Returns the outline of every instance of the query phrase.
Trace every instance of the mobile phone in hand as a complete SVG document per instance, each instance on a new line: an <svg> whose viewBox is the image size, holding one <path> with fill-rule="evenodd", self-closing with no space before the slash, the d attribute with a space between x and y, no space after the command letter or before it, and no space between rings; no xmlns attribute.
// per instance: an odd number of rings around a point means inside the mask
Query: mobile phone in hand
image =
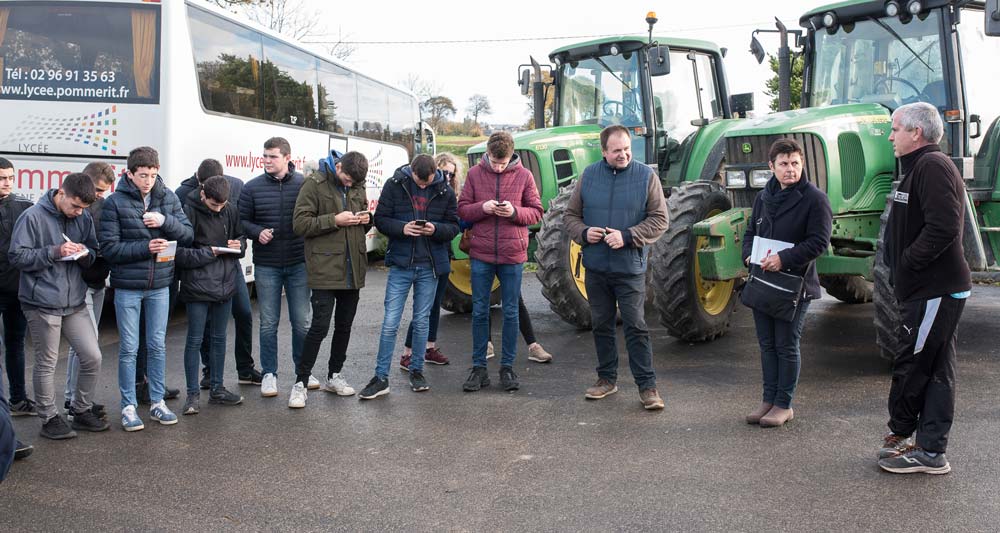
<svg viewBox="0 0 1000 533"><path fill-rule="evenodd" d="M508 204L508 202L506 201L500 201L496 204L500 207L506 207Z"/></svg>
<svg viewBox="0 0 1000 533"><path fill-rule="evenodd" d="M414 221L415 224L422 227L426 225L427 224L427 220L419 219Z"/></svg>
<svg viewBox="0 0 1000 533"><path fill-rule="evenodd" d="M363 210L365 211L361 211L354 213L354 215L359 217L367 215L371 216L371 212L367 210Z"/></svg>

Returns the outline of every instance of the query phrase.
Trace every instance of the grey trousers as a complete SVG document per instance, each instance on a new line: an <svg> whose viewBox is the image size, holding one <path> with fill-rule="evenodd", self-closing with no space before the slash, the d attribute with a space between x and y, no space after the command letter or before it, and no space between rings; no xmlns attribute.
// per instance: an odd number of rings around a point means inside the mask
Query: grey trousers
<svg viewBox="0 0 1000 533"><path fill-rule="evenodd" d="M92 405L90 395L95 388L100 369L102 356L98 344L94 323L86 306L77 311L65 316L45 314L35 310L24 310L34 347L35 357L33 368L33 382L37 412L42 420L47 420L59 414L55 403L55 392L54 375L59 352L60 337L65 337L79 357L79 372L77 384L71 408L73 412L82 412L90 409Z"/></svg>
<svg viewBox="0 0 1000 533"><path fill-rule="evenodd" d="M94 323L95 333L97 333L103 310L106 289L102 286L99 290L88 287L85 300L89 312ZM72 402L73 398L73 393L76 388L79 369L79 359L77 353L71 346L69 352L67 364L67 380L64 395L66 402Z"/></svg>

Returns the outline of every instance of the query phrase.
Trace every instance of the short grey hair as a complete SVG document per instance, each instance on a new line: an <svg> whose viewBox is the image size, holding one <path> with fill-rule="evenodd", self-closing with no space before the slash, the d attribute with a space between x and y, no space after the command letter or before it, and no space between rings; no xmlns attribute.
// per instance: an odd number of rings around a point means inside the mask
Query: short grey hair
<svg viewBox="0 0 1000 533"><path fill-rule="evenodd" d="M916 102L903 105L896 109L892 115L893 119L898 119L901 126L906 130L911 131L919 127L922 132L922 136L927 142L935 144L939 142L943 135L943 123L937 108L932 104L925 102Z"/></svg>

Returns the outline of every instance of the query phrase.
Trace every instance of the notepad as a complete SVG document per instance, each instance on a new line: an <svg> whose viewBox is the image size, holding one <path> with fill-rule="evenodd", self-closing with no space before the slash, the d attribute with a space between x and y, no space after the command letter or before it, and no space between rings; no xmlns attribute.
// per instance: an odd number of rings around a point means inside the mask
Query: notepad
<svg viewBox="0 0 1000 533"><path fill-rule="evenodd" d="M241 250L225 247L218 247L214 246L210 248L216 254L238 254L242 253Z"/></svg>
<svg viewBox="0 0 1000 533"><path fill-rule="evenodd" d="M792 248L794 244L788 242L754 236L750 258L751 263L760 265L765 258L786 249Z"/></svg>
<svg viewBox="0 0 1000 533"><path fill-rule="evenodd" d="M85 256L89 254L89 249L85 249L81 251L69 256L61 257L58 261L74 261Z"/></svg>
<svg viewBox="0 0 1000 533"><path fill-rule="evenodd" d="M174 260L176 255L177 245L177 241L168 241L166 249L158 254L157 253L156 262L169 262Z"/></svg>

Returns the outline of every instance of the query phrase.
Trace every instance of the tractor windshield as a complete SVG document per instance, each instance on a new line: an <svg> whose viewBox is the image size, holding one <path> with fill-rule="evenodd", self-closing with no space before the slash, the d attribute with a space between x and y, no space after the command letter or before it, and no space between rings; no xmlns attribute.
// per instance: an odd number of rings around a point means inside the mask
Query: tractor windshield
<svg viewBox="0 0 1000 533"><path fill-rule="evenodd" d="M596 57L568 62L562 66L562 78L559 87L559 124L564 126L585 124L639 126L643 124L643 113L637 53L626 53L621 55Z"/></svg>
<svg viewBox="0 0 1000 533"><path fill-rule="evenodd" d="M943 111L947 106L940 37L941 17L939 10L931 10L922 21L917 17L904 24L898 17L872 18L845 23L831 34L826 31L816 31L815 36L814 58L810 79L811 106L816 107L834 104L861 103L879 103L893 110L903 104L919 101L929 102Z"/></svg>

